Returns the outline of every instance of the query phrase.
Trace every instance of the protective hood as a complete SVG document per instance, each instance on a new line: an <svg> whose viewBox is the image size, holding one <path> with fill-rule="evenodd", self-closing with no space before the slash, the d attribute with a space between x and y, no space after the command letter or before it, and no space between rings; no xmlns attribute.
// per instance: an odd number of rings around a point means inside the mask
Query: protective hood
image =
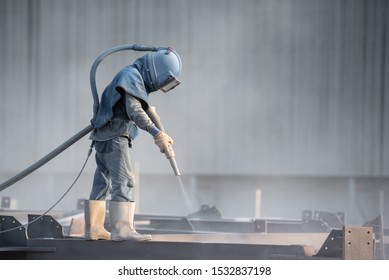
<svg viewBox="0 0 389 280"><path fill-rule="evenodd" d="M147 54L143 57L143 66L144 68L147 61L147 69L145 73L141 75L148 78L148 85L152 91L162 90L163 92L167 92L175 87L181 83L177 78L181 71L182 66L180 57L178 55L174 50L170 48L160 49L159 51Z"/></svg>
<svg viewBox="0 0 389 280"><path fill-rule="evenodd" d="M153 86L153 82L150 73L148 62L148 55L145 55L141 57L137 59L136 59L132 66L138 70L140 74L144 84L144 88L147 94L147 95L152 92L156 91Z"/></svg>

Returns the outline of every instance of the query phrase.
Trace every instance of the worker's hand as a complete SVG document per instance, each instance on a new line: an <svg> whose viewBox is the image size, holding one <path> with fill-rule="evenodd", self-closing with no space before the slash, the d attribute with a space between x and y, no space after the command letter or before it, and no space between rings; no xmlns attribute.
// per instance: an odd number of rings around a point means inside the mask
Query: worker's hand
<svg viewBox="0 0 389 280"><path fill-rule="evenodd" d="M154 138L155 145L156 144L159 148L161 153L166 153L164 154L171 152L169 151L173 149L171 147L173 144L173 139L165 133L161 131L161 132L157 134Z"/></svg>

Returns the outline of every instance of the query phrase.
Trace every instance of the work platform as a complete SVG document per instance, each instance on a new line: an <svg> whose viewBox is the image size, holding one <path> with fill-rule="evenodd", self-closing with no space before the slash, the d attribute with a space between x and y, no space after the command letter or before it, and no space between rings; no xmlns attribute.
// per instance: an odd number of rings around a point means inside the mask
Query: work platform
<svg viewBox="0 0 389 280"><path fill-rule="evenodd" d="M295 245L270 245L248 244L210 243L162 241L137 242L129 241L114 242L112 241L87 241L83 239L73 238L66 238L62 239L34 239L28 240L26 247L16 247L0 248L0 255L2 259L54 260L242 260L247 259L258 260L287 258L285 259L306 258L303 246Z"/></svg>
<svg viewBox="0 0 389 280"><path fill-rule="evenodd" d="M122 241L118 242L110 241L88 241L83 238L83 213L74 213L70 216L56 219L51 216L28 215L28 221L32 223L25 227L13 216L0 213L0 232L0 259L55 260L212 260L254 260L299 259L309 260L322 259L340 260L345 259L384 259L384 238L382 229L379 225L379 219L360 227L343 226L339 228L331 228L325 221L290 221L258 219L247 220L237 219L225 219L218 217L176 217L168 216L136 215L135 219L138 232L153 234L153 240L146 242ZM18 226L22 226L16 230L6 231Z"/></svg>

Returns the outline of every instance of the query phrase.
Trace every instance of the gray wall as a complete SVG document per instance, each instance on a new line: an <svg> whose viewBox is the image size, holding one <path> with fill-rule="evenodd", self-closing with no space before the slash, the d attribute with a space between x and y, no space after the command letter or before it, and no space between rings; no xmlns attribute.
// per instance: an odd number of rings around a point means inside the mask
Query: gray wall
<svg viewBox="0 0 389 280"><path fill-rule="evenodd" d="M387 89L389 57L389 6L386 1L300 0L240 0L195 1L183 0L157 1L35 0L0 0L0 132L0 178L4 179L26 167L89 123L92 111L92 101L89 85L89 69L99 53L115 45L137 43L172 46L179 52L183 61L182 85L167 95L156 93L151 98L159 113L169 134L174 138L177 160L184 175L214 178L251 176L310 177L348 177L386 178L389 174L389 118ZM34 174L43 178L33 186L67 185L64 175L70 182L82 164L90 141L84 139ZM171 175L171 167L145 132L135 141L132 157L139 164L141 177ZM117 71L134 60L139 53L123 52L109 57L99 66L97 79L100 92ZM88 179L79 196L84 196L89 190L94 164L91 160L85 173ZM8 192L17 196L20 185ZM25 185L31 184L36 180L26 178ZM224 201L235 194L227 193ZM225 181L217 179L220 188ZM249 215L250 209L240 214ZM313 185L321 187L320 180ZM294 184L285 180L285 186ZM329 191L329 198L335 194ZM347 201L347 191L343 201Z"/></svg>

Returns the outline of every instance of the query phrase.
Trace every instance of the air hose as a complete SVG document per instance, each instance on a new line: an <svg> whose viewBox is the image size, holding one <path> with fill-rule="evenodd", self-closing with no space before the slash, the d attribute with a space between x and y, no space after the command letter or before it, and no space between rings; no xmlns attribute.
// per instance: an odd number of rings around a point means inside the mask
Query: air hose
<svg viewBox="0 0 389 280"><path fill-rule="evenodd" d="M38 169L52 159L57 156L62 152L93 130L93 125L89 125L83 129L52 151L48 154L36 162L25 169L6 181L0 184L0 192L14 184Z"/></svg>
<svg viewBox="0 0 389 280"><path fill-rule="evenodd" d="M91 68L90 75L90 83L93 99L94 100L93 113L94 114L93 118L95 117L98 111L99 107L99 96L97 91L96 82L96 72L97 68L101 61L109 55L119 51L127 50L142 51L151 51L155 52L159 50L160 48L152 46L148 46L136 44L132 45L122 45L111 48L107 50L98 56L94 62Z"/></svg>

